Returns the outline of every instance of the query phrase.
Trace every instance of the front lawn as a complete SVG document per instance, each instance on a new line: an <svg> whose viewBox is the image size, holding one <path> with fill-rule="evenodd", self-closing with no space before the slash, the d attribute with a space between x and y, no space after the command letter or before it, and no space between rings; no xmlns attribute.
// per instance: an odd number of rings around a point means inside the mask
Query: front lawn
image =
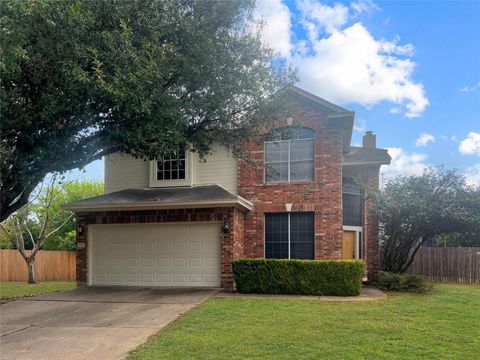
<svg viewBox="0 0 480 360"><path fill-rule="evenodd" d="M75 287L76 283L72 281L68 281L64 282L60 281L46 281L36 284L28 284L25 282L0 282L0 299L18 298L21 297L38 295L62 290L71 289Z"/></svg>
<svg viewBox="0 0 480 360"><path fill-rule="evenodd" d="M415 295L411 294L391 295L388 299L370 302L342 303L317 302L306 300L288 300L217 298L211 299L151 338L147 343L130 354L128 360L139 359L450 359L480 359L480 285L437 284L431 295Z"/></svg>

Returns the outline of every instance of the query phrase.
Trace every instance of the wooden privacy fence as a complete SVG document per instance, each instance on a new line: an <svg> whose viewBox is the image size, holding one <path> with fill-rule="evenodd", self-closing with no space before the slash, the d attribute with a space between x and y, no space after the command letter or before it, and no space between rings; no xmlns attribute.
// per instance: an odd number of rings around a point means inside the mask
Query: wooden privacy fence
<svg viewBox="0 0 480 360"><path fill-rule="evenodd" d="M76 261L75 252L71 251L39 251L36 256L35 266L36 272L36 279L39 281L74 281L76 276ZM17 250L8 250L0 249L0 281L27 281L28 270L25 262Z"/></svg>
<svg viewBox="0 0 480 360"><path fill-rule="evenodd" d="M411 266L408 269L406 273L423 275L433 281L449 282L472 283L480 283L480 247L421 247L417 253Z"/></svg>

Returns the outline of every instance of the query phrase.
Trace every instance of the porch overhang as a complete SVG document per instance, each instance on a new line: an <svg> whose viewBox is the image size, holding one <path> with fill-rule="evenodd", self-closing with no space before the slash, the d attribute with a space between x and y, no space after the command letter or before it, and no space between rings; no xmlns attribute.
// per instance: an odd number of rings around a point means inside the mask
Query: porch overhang
<svg viewBox="0 0 480 360"><path fill-rule="evenodd" d="M252 203L240 196L234 194L217 185L201 185L203 186L181 187L127 189L69 203L62 206L63 209L69 210L78 213L82 212L105 211L142 210L167 209L200 208L236 207L244 211L250 211L253 207Z"/></svg>

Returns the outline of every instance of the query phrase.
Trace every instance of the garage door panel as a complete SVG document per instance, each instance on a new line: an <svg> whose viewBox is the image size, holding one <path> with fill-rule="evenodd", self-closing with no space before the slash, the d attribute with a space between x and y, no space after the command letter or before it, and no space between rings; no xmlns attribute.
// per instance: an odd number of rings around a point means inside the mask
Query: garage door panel
<svg viewBox="0 0 480 360"><path fill-rule="evenodd" d="M186 283L186 275L184 274L173 274L171 275L172 283L179 285L182 285Z"/></svg>
<svg viewBox="0 0 480 360"><path fill-rule="evenodd" d="M203 266L204 264L204 259L202 258L191 258L189 259L188 260L188 265L192 267L195 266Z"/></svg>
<svg viewBox="0 0 480 360"><path fill-rule="evenodd" d="M92 273L91 280L93 284L104 285L180 286L219 286L221 265L220 254L220 228L218 224L162 224L122 225L96 225L91 227L92 251Z"/></svg>
<svg viewBox="0 0 480 360"><path fill-rule="evenodd" d="M156 247L155 250L162 252L169 252L170 250L170 244L168 243L168 239L158 239L156 243L155 242Z"/></svg>
<svg viewBox="0 0 480 360"><path fill-rule="evenodd" d="M203 249L203 242L197 241L192 241L188 244L190 252L191 251L202 251Z"/></svg>
<svg viewBox="0 0 480 360"><path fill-rule="evenodd" d="M156 258L155 261L156 266L159 267L166 267L170 266L170 259L168 258Z"/></svg>

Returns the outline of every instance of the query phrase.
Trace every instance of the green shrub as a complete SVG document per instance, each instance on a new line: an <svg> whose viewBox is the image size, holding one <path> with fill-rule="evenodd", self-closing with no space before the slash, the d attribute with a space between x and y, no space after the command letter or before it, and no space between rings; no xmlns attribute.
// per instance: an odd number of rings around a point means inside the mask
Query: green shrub
<svg viewBox="0 0 480 360"><path fill-rule="evenodd" d="M379 284L381 289L386 290L407 292L424 293L428 293L432 288L432 284L429 283L424 277L419 275L405 274L386 272L381 271L379 274Z"/></svg>
<svg viewBox="0 0 480 360"><path fill-rule="evenodd" d="M335 261L267 259L239 259L232 262L236 285L239 292L244 293L283 294L312 295L353 296L360 294L364 269L363 260Z"/></svg>

